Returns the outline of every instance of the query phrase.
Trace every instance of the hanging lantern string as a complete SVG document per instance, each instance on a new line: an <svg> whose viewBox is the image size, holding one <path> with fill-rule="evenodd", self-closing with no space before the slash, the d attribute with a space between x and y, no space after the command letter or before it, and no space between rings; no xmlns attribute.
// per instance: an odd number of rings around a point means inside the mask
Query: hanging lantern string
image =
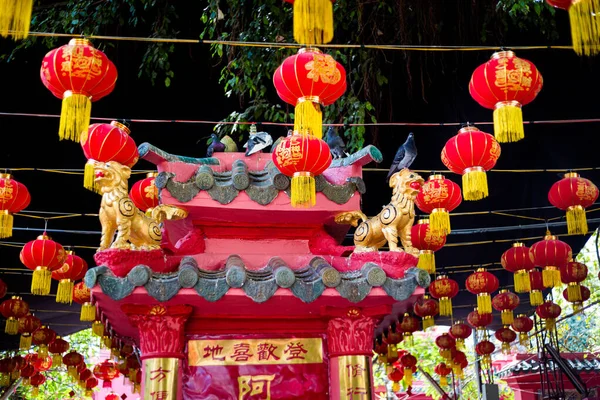
<svg viewBox="0 0 600 400"><path fill-rule="evenodd" d="M16 168L5 168L12 171L25 171L44 172L61 174L74 175L84 175L84 169L52 169L32 167L18 167ZM131 171L132 175L146 174L152 172L157 172L154 170L135 170Z"/></svg>

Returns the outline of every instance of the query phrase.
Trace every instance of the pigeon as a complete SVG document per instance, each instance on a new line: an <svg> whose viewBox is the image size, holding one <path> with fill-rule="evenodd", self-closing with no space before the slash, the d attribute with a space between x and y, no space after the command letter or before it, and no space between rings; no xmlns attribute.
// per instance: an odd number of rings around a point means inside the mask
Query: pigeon
<svg viewBox="0 0 600 400"><path fill-rule="evenodd" d="M273 144L273 140L271 136L266 132L262 131L262 132L251 133L248 141L242 146L247 149L245 155L249 156L258 152L264 149Z"/></svg>
<svg viewBox="0 0 600 400"><path fill-rule="evenodd" d="M414 139L414 133L411 132L405 142L398 149L395 156L387 176L387 181L389 181L390 177L395 173L400 171L405 168L409 168L414 161L417 155L417 150Z"/></svg>
<svg viewBox="0 0 600 400"><path fill-rule="evenodd" d="M344 151L346 146L342 138L338 135L333 126L330 126L327 131L325 140L329 147L332 155L334 159L342 158L349 155Z"/></svg>
<svg viewBox="0 0 600 400"><path fill-rule="evenodd" d="M219 139L217 135L213 133L213 134L210 135L211 142L207 149L206 156L207 157L212 157L214 152L224 152L225 150L225 146Z"/></svg>

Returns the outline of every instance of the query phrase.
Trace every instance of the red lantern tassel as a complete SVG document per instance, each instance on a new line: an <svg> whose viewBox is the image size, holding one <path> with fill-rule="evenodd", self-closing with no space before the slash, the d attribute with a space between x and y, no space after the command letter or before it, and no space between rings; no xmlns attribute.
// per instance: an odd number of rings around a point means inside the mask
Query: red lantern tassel
<svg viewBox="0 0 600 400"><path fill-rule="evenodd" d="M55 368L57 368L61 366L62 364L62 355L59 353L55 353L57 354L53 354L52 359L52 366Z"/></svg>
<svg viewBox="0 0 600 400"><path fill-rule="evenodd" d="M308 97L303 98L300 98L295 108L294 119L294 131L303 134L308 134L322 140L322 115L318 98Z"/></svg>
<svg viewBox="0 0 600 400"><path fill-rule="evenodd" d="M510 354L510 347L511 349L510 343L506 342L502 342L501 349L502 347L502 353L506 355Z"/></svg>
<svg viewBox="0 0 600 400"><path fill-rule="evenodd" d="M542 272L543 284L546 288L561 286L560 272L558 268L554 266L545 266Z"/></svg>
<svg viewBox="0 0 600 400"><path fill-rule="evenodd" d="M291 180L291 203L292 207L297 207L308 208L314 206L316 203L316 193L315 180L313 176L310 172L295 172Z"/></svg>
<svg viewBox="0 0 600 400"><path fill-rule="evenodd" d="M439 315L442 316L452 316L452 303L451 298L445 297L441 297L439 303Z"/></svg>
<svg viewBox="0 0 600 400"><path fill-rule="evenodd" d="M582 298L581 289L580 285L577 283L569 283L567 289L567 294L570 302L581 302Z"/></svg>
<svg viewBox="0 0 600 400"><path fill-rule="evenodd" d="M463 351L465 350L464 339L460 338L457 338L455 344L456 342L456 349L459 350Z"/></svg>
<svg viewBox="0 0 600 400"><path fill-rule="evenodd" d="M33 397L37 397L39 394L39 388L38 386L34 386L32 391L32 395Z"/></svg>
<svg viewBox="0 0 600 400"><path fill-rule="evenodd" d="M413 377L412 368L404 368L404 374L403 378L406 385L407 386L412 386L413 381Z"/></svg>
<svg viewBox="0 0 600 400"><path fill-rule="evenodd" d="M578 313L582 311L583 306L582 302L574 302L572 306L573 312L574 314Z"/></svg>
<svg viewBox="0 0 600 400"><path fill-rule="evenodd" d="M482 368L487 369L491 367L491 356L487 354L482 357L481 364Z"/></svg>
<svg viewBox="0 0 600 400"><path fill-rule="evenodd" d="M489 293L481 293L477 295L477 304L478 312L481 314L491 314L492 312L492 308L491 297Z"/></svg>
<svg viewBox="0 0 600 400"><path fill-rule="evenodd" d="M71 91L65 91L63 98L62 105L59 128L59 136L60 140L70 140L79 142L81 133L88 128L90 121L92 103L90 98L83 94L74 93Z"/></svg>
<svg viewBox="0 0 600 400"><path fill-rule="evenodd" d="M32 343L32 338L31 334L27 333L23 333L20 337L20 341L19 348L22 350L27 350L31 347Z"/></svg>
<svg viewBox="0 0 600 400"><path fill-rule="evenodd" d="M37 353L38 353L39 357L44 358L46 358L48 355L48 349L47 345L43 344L42 344L40 345L39 345Z"/></svg>
<svg viewBox="0 0 600 400"><path fill-rule="evenodd" d="M389 345L388 347L387 356L388 360L390 357L391 359L398 358L398 353L397 349L395 345Z"/></svg>
<svg viewBox="0 0 600 400"><path fill-rule="evenodd" d="M433 327L435 324L435 322L433 316L425 316L422 321L423 332L424 331L425 331L429 328Z"/></svg>
<svg viewBox="0 0 600 400"><path fill-rule="evenodd" d="M529 340L528 333L524 332L520 332L522 333L519 333L519 343L524 346L529 345Z"/></svg>
<svg viewBox="0 0 600 400"><path fill-rule="evenodd" d="M429 217L430 221L430 228L432 233L437 234L441 234L446 235L451 232L449 214L447 210L442 208L433 209Z"/></svg>
<svg viewBox="0 0 600 400"><path fill-rule="evenodd" d="M449 349L441 349L440 352L440 354L444 359L449 360L450 360L451 354L451 350Z"/></svg>
<svg viewBox="0 0 600 400"><path fill-rule="evenodd" d="M526 293L531 291L529 274L528 274L527 270L518 270L514 275L514 282L515 292L520 293Z"/></svg>
<svg viewBox="0 0 600 400"><path fill-rule="evenodd" d="M104 332L104 325L99 321L94 321L92 324L92 333L97 336L103 336Z"/></svg>
<svg viewBox="0 0 600 400"><path fill-rule="evenodd" d="M69 279L63 279L59 281L56 298L56 302L66 304L72 304L73 297L72 299L73 292L74 282Z"/></svg>
<svg viewBox="0 0 600 400"><path fill-rule="evenodd" d="M448 384L448 380L446 376L441 376L440 379L440 385L443 386L447 386Z"/></svg>
<svg viewBox="0 0 600 400"><path fill-rule="evenodd" d="M9 317L6 322L5 329L5 333L10 335L14 335L18 334L19 323L17 319L13 317Z"/></svg>
<svg viewBox="0 0 600 400"><path fill-rule="evenodd" d="M96 193L100 193L99 188L95 182L95 173L94 168L95 160L89 159L86 163L84 169L84 182L83 186L87 189Z"/></svg>
<svg viewBox="0 0 600 400"><path fill-rule="evenodd" d="M331 0L295 0L293 6L293 35L297 43L304 44L318 44L329 43L333 38L334 29L333 26L333 6Z"/></svg>
<svg viewBox="0 0 600 400"><path fill-rule="evenodd" d="M542 304L543 304L543 296L541 291L537 290L534 290L530 292L530 304L533 306L538 306Z"/></svg>
<svg viewBox="0 0 600 400"><path fill-rule="evenodd" d="M403 335L403 339L405 342L406 343L412 346L414 343L413 336L411 332L404 332Z"/></svg>
<svg viewBox="0 0 600 400"><path fill-rule="evenodd" d="M50 294L51 278L52 273L45 267L38 266L33 273L31 287L31 293L35 295L42 295L44 296Z"/></svg>
<svg viewBox="0 0 600 400"><path fill-rule="evenodd" d="M394 381L392 385L392 391L395 393L399 391L400 389L400 385L398 381Z"/></svg>
<svg viewBox="0 0 600 400"><path fill-rule="evenodd" d="M82 305L80 315L80 321L82 321L91 322L95 320L96 316L96 306L88 302L86 302Z"/></svg>
<svg viewBox="0 0 600 400"><path fill-rule="evenodd" d="M465 200L474 201L488 197L489 193L488 188L486 172L482 167L472 167L465 170L462 176L463 196Z"/></svg>
<svg viewBox="0 0 600 400"><path fill-rule="evenodd" d="M568 10L570 19L571 32L573 49L579 56L583 55L590 56L600 53L600 37L597 32L600 32L600 21L598 21L597 14L600 9L600 2L597 0L587 0L585 1L576 1L572 2Z"/></svg>
<svg viewBox="0 0 600 400"><path fill-rule="evenodd" d="M12 236L13 220L13 215L7 210L0 210L0 238L8 238Z"/></svg>
<svg viewBox="0 0 600 400"><path fill-rule="evenodd" d="M501 320L503 325L509 325L513 323L514 321L513 311L511 310L502 310L501 313Z"/></svg>
<svg viewBox="0 0 600 400"><path fill-rule="evenodd" d="M7 1L0 1L0 36L5 37L3 38L11 37L15 40L18 40L27 38L29 31L33 5L33 0L11 0Z"/></svg>
<svg viewBox="0 0 600 400"><path fill-rule="evenodd" d="M419 255L417 267L424 270L429 274L434 274L436 270L435 260L435 256L433 251L429 250L421 250Z"/></svg>
<svg viewBox="0 0 600 400"><path fill-rule="evenodd" d="M516 101L501 101L496 104L493 114L494 130L494 135L498 142L502 143L519 141L524 138L524 131L521 104Z"/></svg>
<svg viewBox="0 0 600 400"><path fill-rule="evenodd" d="M552 331L555 329L556 321L554 318L546 318L545 321L545 327L547 331Z"/></svg>
<svg viewBox="0 0 600 400"><path fill-rule="evenodd" d="M567 225L569 234L575 234L584 235L588 233L588 228L585 209L581 205L572 206L567 208L566 215ZM600 11L600 7L598 10Z"/></svg>

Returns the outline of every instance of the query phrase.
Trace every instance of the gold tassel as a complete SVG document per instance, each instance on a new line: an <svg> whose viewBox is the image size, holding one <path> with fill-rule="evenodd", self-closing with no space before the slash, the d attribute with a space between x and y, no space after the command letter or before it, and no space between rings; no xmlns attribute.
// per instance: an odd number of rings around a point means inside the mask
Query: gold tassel
<svg viewBox="0 0 600 400"><path fill-rule="evenodd" d="M528 333L524 332L520 332L522 333L519 333L519 341L520 345L524 346L529 345L529 340Z"/></svg>
<svg viewBox="0 0 600 400"><path fill-rule="evenodd" d="M546 318L545 321L545 327L547 331L552 331L555 329L556 321L554 318Z"/></svg>
<svg viewBox="0 0 600 400"><path fill-rule="evenodd" d="M581 302L582 298L580 285L577 283L569 283L567 289L568 298L570 302Z"/></svg>
<svg viewBox="0 0 600 400"><path fill-rule="evenodd" d="M72 365L68 365L67 368L68 375L72 377L73 378L75 378L77 374L77 367Z"/></svg>
<svg viewBox="0 0 600 400"><path fill-rule="evenodd" d="M104 347L104 348L109 349L112 347L112 340L110 336L103 336L101 339L101 345L105 346Z"/></svg>
<svg viewBox="0 0 600 400"><path fill-rule="evenodd" d="M17 380L20 376L20 370L16 369L11 373L11 380Z"/></svg>
<svg viewBox="0 0 600 400"><path fill-rule="evenodd" d="M6 387L10 385L10 377L9 375L4 373L0 373L0 387Z"/></svg>
<svg viewBox="0 0 600 400"><path fill-rule="evenodd" d="M462 367L461 369L460 364L453 364L452 367L453 373L457 376L459 376L462 370Z"/></svg>
<svg viewBox="0 0 600 400"><path fill-rule="evenodd" d="M510 354L510 347L511 349L510 343L506 342L502 342L501 349L502 347L502 353L506 355Z"/></svg>
<svg viewBox="0 0 600 400"><path fill-rule="evenodd" d="M497 103L493 113L494 131L494 135L498 142L502 143L519 141L524 138L524 132L522 112L520 103L516 101L503 101L498 103Z"/></svg>
<svg viewBox="0 0 600 400"><path fill-rule="evenodd" d="M45 296L50 293L51 279L52 272L45 267L37 267L33 273L31 287L31 293L35 295L41 295Z"/></svg>
<svg viewBox="0 0 600 400"><path fill-rule="evenodd" d="M450 225L450 220L448 211L444 209L440 209L436 208L432 212L429 217L430 221L430 229L433 234L441 234L446 235L451 232Z"/></svg>
<svg viewBox="0 0 600 400"><path fill-rule="evenodd" d="M463 195L464 200L475 201L488 197L489 193L488 188L486 172L482 167L471 167L473 168L468 168L462 177Z"/></svg>
<svg viewBox="0 0 600 400"><path fill-rule="evenodd" d="M67 304L71 305L73 300L72 296L73 294L74 282L69 279L63 279L59 281L56 298L56 302L59 303Z"/></svg>
<svg viewBox="0 0 600 400"><path fill-rule="evenodd" d="M39 388L38 386L34 386L33 390L32 391L32 395L33 397L37 397L39 394Z"/></svg>
<svg viewBox="0 0 600 400"><path fill-rule="evenodd" d="M576 302L572 304L573 313L576 314L582 312L583 305L582 302Z"/></svg>
<svg viewBox="0 0 600 400"><path fill-rule="evenodd" d="M90 98L86 95L73 93L70 91L66 91L63 98L62 105L59 129L59 136L60 140L70 140L79 142L81 132L87 129L90 123L91 111L91 107L92 103Z"/></svg>
<svg viewBox="0 0 600 400"><path fill-rule="evenodd" d="M0 238L8 238L12 236L13 220L13 215L7 210L0 210Z"/></svg>
<svg viewBox="0 0 600 400"><path fill-rule="evenodd" d="M446 376L441 376L440 379L440 385L443 386L447 386L448 384L448 380Z"/></svg>
<svg viewBox="0 0 600 400"><path fill-rule="evenodd" d="M28 377L23 377L22 382L23 385L25 386L29 386L30 382L30 378Z"/></svg>
<svg viewBox="0 0 600 400"><path fill-rule="evenodd" d="M478 312L481 314L491 314L492 312L491 296L487 293L481 293L477 295L477 302Z"/></svg>
<svg viewBox="0 0 600 400"><path fill-rule="evenodd" d="M86 389L88 390L85 390L85 396L88 397L92 397L93 393L94 392L90 389Z"/></svg>
<svg viewBox="0 0 600 400"><path fill-rule="evenodd" d="M394 392L398 392L400 389L400 385L398 381L394 381L392 387L392 391Z"/></svg>
<svg viewBox="0 0 600 400"><path fill-rule="evenodd" d="M503 325L511 325L514 321L513 311L511 310L502 310L501 313L501 320Z"/></svg>
<svg viewBox="0 0 600 400"><path fill-rule="evenodd" d="M295 107L294 122L294 130L302 134L308 134L319 139L322 139L322 115L319 103L313 102L308 97L299 101Z"/></svg>
<svg viewBox="0 0 600 400"><path fill-rule="evenodd" d="M95 320L96 316L96 306L88 302L87 302L82 305L80 315L80 321L82 321L91 322Z"/></svg>
<svg viewBox="0 0 600 400"><path fill-rule="evenodd" d="M514 282L515 292L520 293L526 293L531 291L529 274L528 274L527 270L518 270L514 275Z"/></svg>
<svg viewBox="0 0 600 400"><path fill-rule="evenodd" d="M598 54L600 51L600 22L597 17L600 11L600 1L596 0L580 0L572 3L568 11L570 19L571 32L573 49L579 56L584 55L589 56Z"/></svg>
<svg viewBox="0 0 600 400"><path fill-rule="evenodd" d="M308 208L314 206L316 203L316 190L314 177L308 172L295 172L291 180L291 203L292 207L299 207Z"/></svg>
<svg viewBox="0 0 600 400"><path fill-rule="evenodd" d="M442 316L452 316L452 303L451 298L446 297L442 297L439 301L439 315Z"/></svg>
<svg viewBox="0 0 600 400"><path fill-rule="evenodd" d="M585 209L581 206L577 205L578 206L572 206L567 209L566 214L567 225L569 234L577 234L584 235L588 233L588 228ZM597 33L600 35L600 32Z"/></svg>
<svg viewBox="0 0 600 400"><path fill-rule="evenodd" d="M6 322L5 329L5 333L10 335L14 335L18 334L19 323L17 319L13 317L9 317Z"/></svg>
<svg viewBox="0 0 600 400"><path fill-rule="evenodd" d="M140 393L140 384L136 383L135 382L133 389L133 393Z"/></svg>
<svg viewBox="0 0 600 400"><path fill-rule="evenodd" d="M20 336L20 343L19 348L22 350L27 350L31 347L32 343L32 338L31 334L27 333L25 333Z"/></svg>
<svg viewBox="0 0 600 400"><path fill-rule="evenodd" d="M560 276L560 272L558 268L554 266L545 266L542 272L543 286L547 288L560 286L562 282Z"/></svg>
<svg viewBox="0 0 600 400"><path fill-rule="evenodd" d="M388 360L390 357L391 359L398 358L398 354L397 347L394 345L389 345L388 347L387 356Z"/></svg>
<svg viewBox="0 0 600 400"><path fill-rule="evenodd" d="M40 344L37 351L39 357L42 358L46 358L48 355L48 349L47 345L43 344Z"/></svg>
<svg viewBox="0 0 600 400"><path fill-rule="evenodd" d="M86 163L84 169L84 185L83 183L84 188L96 193L100 193L100 188L96 185L95 181L95 177L94 164L95 161L90 159Z"/></svg>
<svg viewBox="0 0 600 400"><path fill-rule="evenodd" d="M465 349L464 339L460 338L457 338L455 344L456 349L459 350L464 351Z"/></svg>
<svg viewBox="0 0 600 400"><path fill-rule="evenodd" d="M333 6L331 0L295 0L293 6L293 33L295 41L300 44L318 44L329 43L333 38Z"/></svg>
<svg viewBox="0 0 600 400"><path fill-rule="evenodd" d="M482 357L482 359L481 364L482 368L487 369L491 367L491 356L488 354L487 354Z"/></svg>
<svg viewBox="0 0 600 400"><path fill-rule="evenodd" d="M97 336L103 336L104 332L104 325L99 321L94 321L92 325L92 333Z"/></svg>
<svg viewBox="0 0 600 400"><path fill-rule="evenodd" d="M3 38L11 37L15 40L25 39L28 35L30 26L33 4L33 0L4 0L0 2L0 36L5 37Z"/></svg>
<svg viewBox="0 0 600 400"><path fill-rule="evenodd" d="M53 354L52 359L52 366L55 368L59 368L62 364L62 355L59 353L55 353L57 354Z"/></svg>
<svg viewBox="0 0 600 400"><path fill-rule="evenodd" d="M440 352L440 354L444 359L449 360L450 360L451 354L451 350L449 349L441 349Z"/></svg>
<svg viewBox="0 0 600 400"><path fill-rule="evenodd" d="M414 344L413 336L411 332L404 332L403 335L403 342L411 346Z"/></svg>
<svg viewBox="0 0 600 400"><path fill-rule="evenodd" d="M404 376L403 378L406 385L407 386L412 386L413 381L413 377L412 368L405 368L404 371Z"/></svg>
<svg viewBox="0 0 600 400"><path fill-rule="evenodd" d="M429 328L433 327L435 324L435 322L433 316L425 316L422 321L423 331L425 331Z"/></svg>
<svg viewBox="0 0 600 400"><path fill-rule="evenodd" d="M541 291L537 290L534 290L530 292L530 304L533 306L538 306L542 304L543 304L543 296Z"/></svg>
<svg viewBox="0 0 600 400"><path fill-rule="evenodd" d="M429 274L434 274L436 270L435 260L435 256L433 251L429 250L421 250L419 255L417 267L425 271Z"/></svg>

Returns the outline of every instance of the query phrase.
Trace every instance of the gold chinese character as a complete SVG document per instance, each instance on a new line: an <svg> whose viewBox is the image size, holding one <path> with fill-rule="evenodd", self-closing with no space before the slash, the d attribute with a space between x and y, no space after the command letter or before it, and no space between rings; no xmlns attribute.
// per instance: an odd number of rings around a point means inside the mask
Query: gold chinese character
<svg viewBox="0 0 600 400"><path fill-rule="evenodd" d="M238 383L239 395L238 400L244 400L256 395L265 395L259 400L270 400L271 396L270 391L271 383L274 379L275 375L247 375L238 377Z"/></svg>
<svg viewBox="0 0 600 400"><path fill-rule="evenodd" d="M13 197L13 186L10 181L11 180L4 180L5 183L3 187L0 187L0 202L5 203L12 199Z"/></svg>

